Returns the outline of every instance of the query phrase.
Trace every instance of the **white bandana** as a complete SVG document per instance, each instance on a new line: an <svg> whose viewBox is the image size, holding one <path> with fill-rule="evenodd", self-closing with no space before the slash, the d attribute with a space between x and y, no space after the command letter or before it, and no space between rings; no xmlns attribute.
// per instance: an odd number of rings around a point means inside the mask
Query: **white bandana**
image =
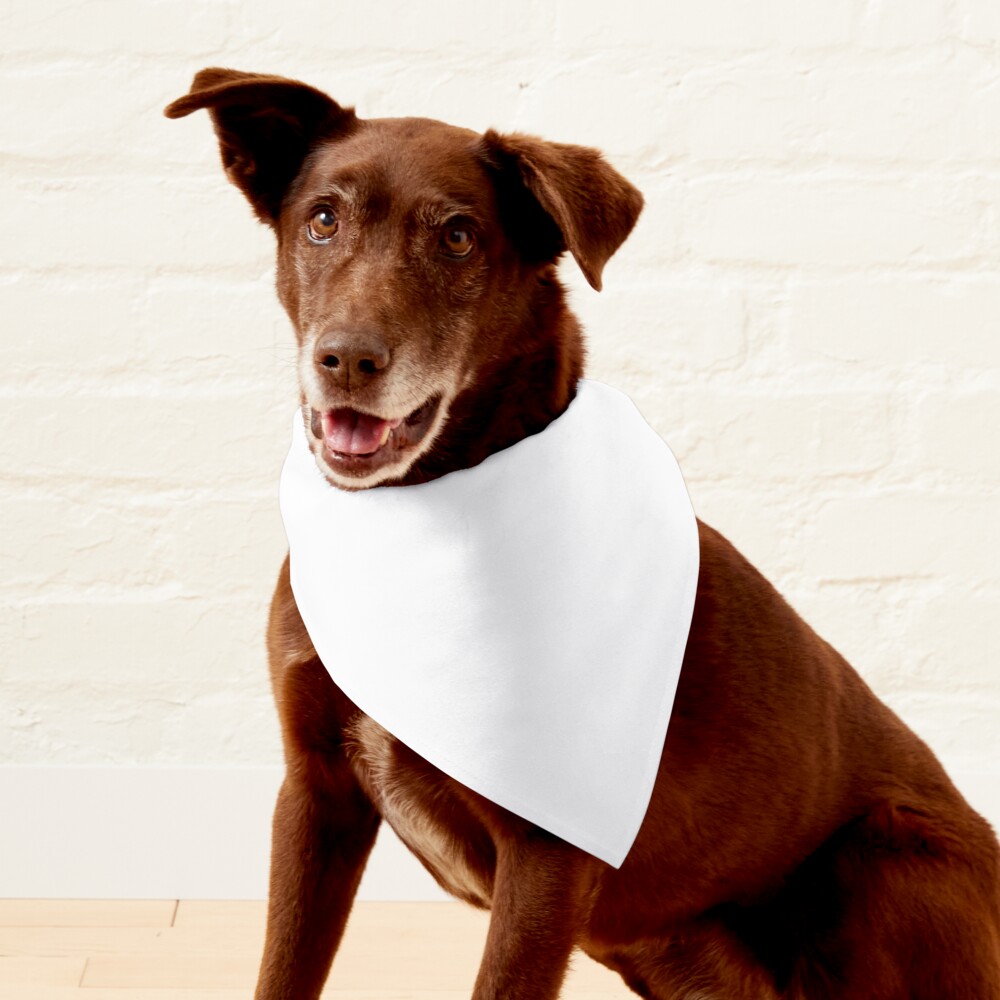
<svg viewBox="0 0 1000 1000"><path fill-rule="evenodd" d="M543 430L471 467L423 484L348 492L332 487L319 472L298 413L280 484L280 507L290 548L291 588L312 642L334 681L361 710L434 766L490 800L618 868L629 851L646 811L659 763L690 626L699 569L698 529L683 479L672 453L626 395L611 387L585 378L567 410Z"/></svg>

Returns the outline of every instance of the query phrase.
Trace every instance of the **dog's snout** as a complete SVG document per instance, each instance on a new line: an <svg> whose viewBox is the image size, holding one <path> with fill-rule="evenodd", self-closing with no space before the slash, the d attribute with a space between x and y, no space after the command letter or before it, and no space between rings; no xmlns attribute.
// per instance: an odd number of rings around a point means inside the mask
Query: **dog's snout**
<svg viewBox="0 0 1000 1000"><path fill-rule="evenodd" d="M390 363L390 349L381 337L371 332L357 335L336 331L321 336L314 346L314 360L317 367L343 389L359 387L370 381Z"/></svg>

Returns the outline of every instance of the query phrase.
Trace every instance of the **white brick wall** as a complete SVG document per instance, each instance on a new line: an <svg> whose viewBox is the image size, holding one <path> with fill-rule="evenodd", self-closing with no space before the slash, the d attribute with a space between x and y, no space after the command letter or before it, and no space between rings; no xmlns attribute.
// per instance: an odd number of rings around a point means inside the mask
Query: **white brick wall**
<svg viewBox="0 0 1000 1000"><path fill-rule="evenodd" d="M6 329L0 341L0 670L0 763L269 765L279 759L261 640L266 601L284 547L274 490L287 432L294 362L289 330L272 291L271 238L223 177L206 115L169 123L159 112L204 64L297 75L370 116L414 114L598 145L646 192L648 206L635 234L608 268L603 296L590 292L568 262L563 269L591 336L591 375L626 388L679 454L701 515L731 537L960 774L997 771L1000 717L998 489L1000 478L1000 6L992 0L722 0L683 4L516 0L505 3L274 4L238 0L62 3L16 0L0 8L0 205L0 301ZM1000 822L1000 796L982 804Z"/></svg>

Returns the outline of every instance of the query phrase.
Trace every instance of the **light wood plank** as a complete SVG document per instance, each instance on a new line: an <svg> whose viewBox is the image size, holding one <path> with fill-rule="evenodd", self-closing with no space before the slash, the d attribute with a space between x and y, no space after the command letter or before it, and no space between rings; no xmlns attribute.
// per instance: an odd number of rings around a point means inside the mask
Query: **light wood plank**
<svg viewBox="0 0 1000 1000"><path fill-rule="evenodd" d="M110 988L80 989L70 987L26 986L16 1000L247 1000L247 991L242 989L155 989L123 990ZM411 990L388 991L364 990L341 991L327 988L322 994L323 1000L468 1000L470 990L453 991ZM566 988L561 995L562 1000L623 1000L621 993L581 992ZM627 993L629 1000L635 1000L635 994Z"/></svg>
<svg viewBox="0 0 1000 1000"><path fill-rule="evenodd" d="M256 963L248 956L215 955L185 955L179 960L177 955L158 953L95 957L89 961L81 985L88 990L100 987L132 991L140 989L158 989L187 990L200 988L240 990L250 991L254 983Z"/></svg>
<svg viewBox="0 0 1000 1000"><path fill-rule="evenodd" d="M133 990L125 991L114 989L84 989L67 987L27 986L20 991L16 1000L249 1000L245 990L217 990L205 989L183 990Z"/></svg>
<svg viewBox="0 0 1000 1000"><path fill-rule="evenodd" d="M359 990L406 991L417 989L440 991L469 991L476 977L490 915L459 903L363 903L356 904L331 974L330 988L355 992ZM184 904L178 907L176 927L152 940L142 949L92 955L83 982L86 988L250 989L255 981L262 947L260 908L248 904ZM616 991L622 983L618 976L577 953L568 982L571 989L594 992Z"/></svg>
<svg viewBox="0 0 1000 1000"><path fill-rule="evenodd" d="M2 987L17 985L17 1000L231 1000L249 995L255 981L263 943L264 906L258 902L185 902L177 908L176 926L146 926L152 911L141 906L132 911L138 926L117 926L128 911L121 907L71 908L68 915L80 921L111 920L110 925L35 926L44 913L28 905L22 912L29 925L0 927L0 981ZM394 903L364 902L355 906L324 997L328 1000L455 1000L470 995L488 928L489 915L459 903ZM623 1000L633 996L616 975L577 952L563 992L565 1000ZM67 920L67 910L53 904L49 911L57 921Z"/></svg>
<svg viewBox="0 0 1000 1000"><path fill-rule="evenodd" d="M36 957L117 955L149 951L157 947L161 937L175 934L172 928L138 927L38 927L0 927L0 954L8 956ZM204 934L191 929L173 942L174 949L180 954L190 950L202 950L212 947L214 940L204 941ZM246 941L246 951L256 946L256 939ZM238 943L247 940L245 936L232 938Z"/></svg>
<svg viewBox="0 0 1000 1000"><path fill-rule="evenodd" d="M28 985L49 986L76 986L80 981L86 959L78 958L70 958L0 957L0 996L11 997L24 995L20 989ZM19 987L18 993L14 993L10 991L10 987Z"/></svg>
<svg viewBox="0 0 1000 1000"><path fill-rule="evenodd" d="M0 899L0 926L41 927L100 927L121 926L170 927L177 904L174 900L135 901L131 900L74 900Z"/></svg>
<svg viewBox="0 0 1000 1000"><path fill-rule="evenodd" d="M414 990L457 991L468 994L475 980L481 953L456 950L451 942L438 942L438 948L430 949L424 941L415 941L416 947L398 946L394 941L364 942L345 939L330 976L330 989L355 993L360 990L390 992ZM231 951L221 946L202 950L167 950L91 957L82 980L87 990L99 987L133 990L151 988L182 990L200 988L250 990L255 982L261 954ZM617 975L578 953L567 978L568 990L630 996Z"/></svg>
<svg viewBox="0 0 1000 1000"><path fill-rule="evenodd" d="M219 927L264 927L266 920L267 903L263 901L225 901L181 900L178 904L173 926L177 928L192 928L209 929Z"/></svg>

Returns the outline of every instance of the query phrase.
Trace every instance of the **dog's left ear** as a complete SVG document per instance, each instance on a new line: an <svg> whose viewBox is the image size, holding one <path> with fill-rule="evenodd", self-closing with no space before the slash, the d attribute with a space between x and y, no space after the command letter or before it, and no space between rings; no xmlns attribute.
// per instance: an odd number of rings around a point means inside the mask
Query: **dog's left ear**
<svg viewBox="0 0 1000 1000"><path fill-rule="evenodd" d="M487 164L497 173L502 211L513 225L513 236L520 249L534 248L540 259L553 258L567 248L573 255L590 285L600 291L603 267L631 232L643 207L643 195L607 163L599 151L587 147L551 142L523 134L502 135L489 129L481 139ZM521 187L521 197L510 190L513 177L515 187Z"/></svg>
<svg viewBox="0 0 1000 1000"><path fill-rule="evenodd" d="M230 180L241 189L262 221L275 227L284 196L312 146L321 140L349 133L358 124L353 109L341 107L325 94L300 82L278 76L248 73L222 68L207 68L196 74L189 93L170 104L163 113L170 118L180 118L202 108L209 109L218 139L224 168Z"/></svg>

